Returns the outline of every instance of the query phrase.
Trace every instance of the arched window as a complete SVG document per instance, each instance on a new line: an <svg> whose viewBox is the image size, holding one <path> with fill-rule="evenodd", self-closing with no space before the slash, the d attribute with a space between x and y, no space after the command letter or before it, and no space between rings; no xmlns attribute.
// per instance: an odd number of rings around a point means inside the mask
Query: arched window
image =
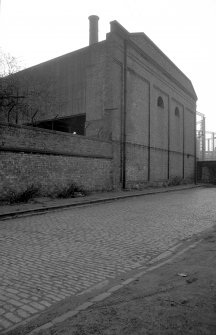
<svg viewBox="0 0 216 335"><path fill-rule="evenodd" d="M161 96L159 96L157 100L157 106L161 108L164 108L164 104L163 100Z"/></svg>
<svg viewBox="0 0 216 335"><path fill-rule="evenodd" d="M180 116L179 108L177 106L175 109L175 116L178 117Z"/></svg>

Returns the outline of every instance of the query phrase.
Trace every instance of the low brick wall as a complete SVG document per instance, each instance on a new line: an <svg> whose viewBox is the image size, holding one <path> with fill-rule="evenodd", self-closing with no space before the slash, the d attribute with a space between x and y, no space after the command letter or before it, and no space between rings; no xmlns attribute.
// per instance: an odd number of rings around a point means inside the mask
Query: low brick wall
<svg viewBox="0 0 216 335"><path fill-rule="evenodd" d="M31 185L38 187L43 195L52 194L56 189L60 190L74 183L88 190L108 190L112 189L112 144L109 142L88 138L81 136L29 127L13 126L5 124L0 124L0 197L3 198L8 195L10 191L20 192Z"/></svg>
<svg viewBox="0 0 216 335"><path fill-rule="evenodd" d="M46 129L31 127L14 125L10 125L2 123L0 123L0 149L2 150L11 149L15 150L17 149L30 152L44 152L66 154L71 154L80 156L97 157L106 157L110 158L112 155L112 146L110 142L98 139L94 139L78 135L74 135L69 133L48 130Z"/></svg>

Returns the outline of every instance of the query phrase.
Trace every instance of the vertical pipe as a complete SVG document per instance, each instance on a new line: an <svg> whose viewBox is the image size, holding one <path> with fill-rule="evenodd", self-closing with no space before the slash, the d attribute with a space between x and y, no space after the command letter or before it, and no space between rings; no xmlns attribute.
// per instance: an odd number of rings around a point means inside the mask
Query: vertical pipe
<svg viewBox="0 0 216 335"><path fill-rule="evenodd" d="M151 172L151 145L150 147L151 143L151 118L150 120L151 112L151 84L149 84L149 107L148 124L148 181L150 181L151 177L150 170Z"/></svg>
<svg viewBox="0 0 216 335"><path fill-rule="evenodd" d="M123 58L124 56L123 63L123 108L122 127L122 188L125 189L126 187L126 123L127 103L127 41L125 38L124 43L124 53Z"/></svg>
<svg viewBox="0 0 216 335"><path fill-rule="evenodd" d="M169 181L170 175L170 98L168 95L168 151L167 156L168 154L167 160L168 158L167 165L167 178Z"/></svg>
<svg viewBox="0 0 216 335"><path fill-rule="evenodd" d="M196 115L197 115L195 111L194 114L194 182L196 185L197 181L197 150L196 135Z"/></svg>
<svg viewBox="0 0 216 335"><path fill-rule="evenodd" d="M205 141L206 143L205 127L205 118L203 115L202 124L202 159L204 162L205 158L206 145Z"/></svg>
<svg viewBox="0 0 216 335"><path fill-rule="evenodd" d="M184 178L184 174L185 176L184 172L185 156L185 137L184 139L185 135L185 128L184 130L185 126L185 122L184 118L185 120L185 116L184 105L183 108L183 122L182 120L183 126L183 163L182 170L183 168L182 175L183 180Z"/></svg>

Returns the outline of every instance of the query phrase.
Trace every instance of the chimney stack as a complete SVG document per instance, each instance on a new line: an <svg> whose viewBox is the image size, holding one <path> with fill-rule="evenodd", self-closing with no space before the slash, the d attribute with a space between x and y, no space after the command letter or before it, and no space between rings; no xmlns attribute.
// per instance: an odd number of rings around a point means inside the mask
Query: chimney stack
<svg viewBox="0 0 216 335"><path fill-rule="evenodd" d="M88 19L89 19L89 45L91 45L98 42L98 23L99 17L95 15L90 15Z"/></svg>

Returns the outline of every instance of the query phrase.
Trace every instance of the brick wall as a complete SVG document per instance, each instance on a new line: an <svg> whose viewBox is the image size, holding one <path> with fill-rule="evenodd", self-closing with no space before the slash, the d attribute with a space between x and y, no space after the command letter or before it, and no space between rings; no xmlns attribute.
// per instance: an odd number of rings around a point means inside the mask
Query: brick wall
<svg viewBox="0 0 216 335"><path fill-rule="evenodd" d="M103 141L99 139L94 139L69 133L48 130L40 128L23 126L11 125L0 123L0 129L1 133L0 142L2 149L11 148L15 149L32 150L41 150L58 153L67 154L90 156L97 157L97 156L108 157L112 157L112 147L109 141Z"/></svg>
<svg viewBox="0 0 216 335"><path fill-rule="evenodd" d="M51 194L57 189L60 190L74 183L88 190L108 190L112 189L112 146L110 142L92 139L76 135L76 136L66 133L54 132L42 129L17 126L8 126L4 124L0 124L1 141L0 154L0 197L3 198L12 190L18 192L27 188L27 186L33 185L40 188L42 195Z"/></svg>

